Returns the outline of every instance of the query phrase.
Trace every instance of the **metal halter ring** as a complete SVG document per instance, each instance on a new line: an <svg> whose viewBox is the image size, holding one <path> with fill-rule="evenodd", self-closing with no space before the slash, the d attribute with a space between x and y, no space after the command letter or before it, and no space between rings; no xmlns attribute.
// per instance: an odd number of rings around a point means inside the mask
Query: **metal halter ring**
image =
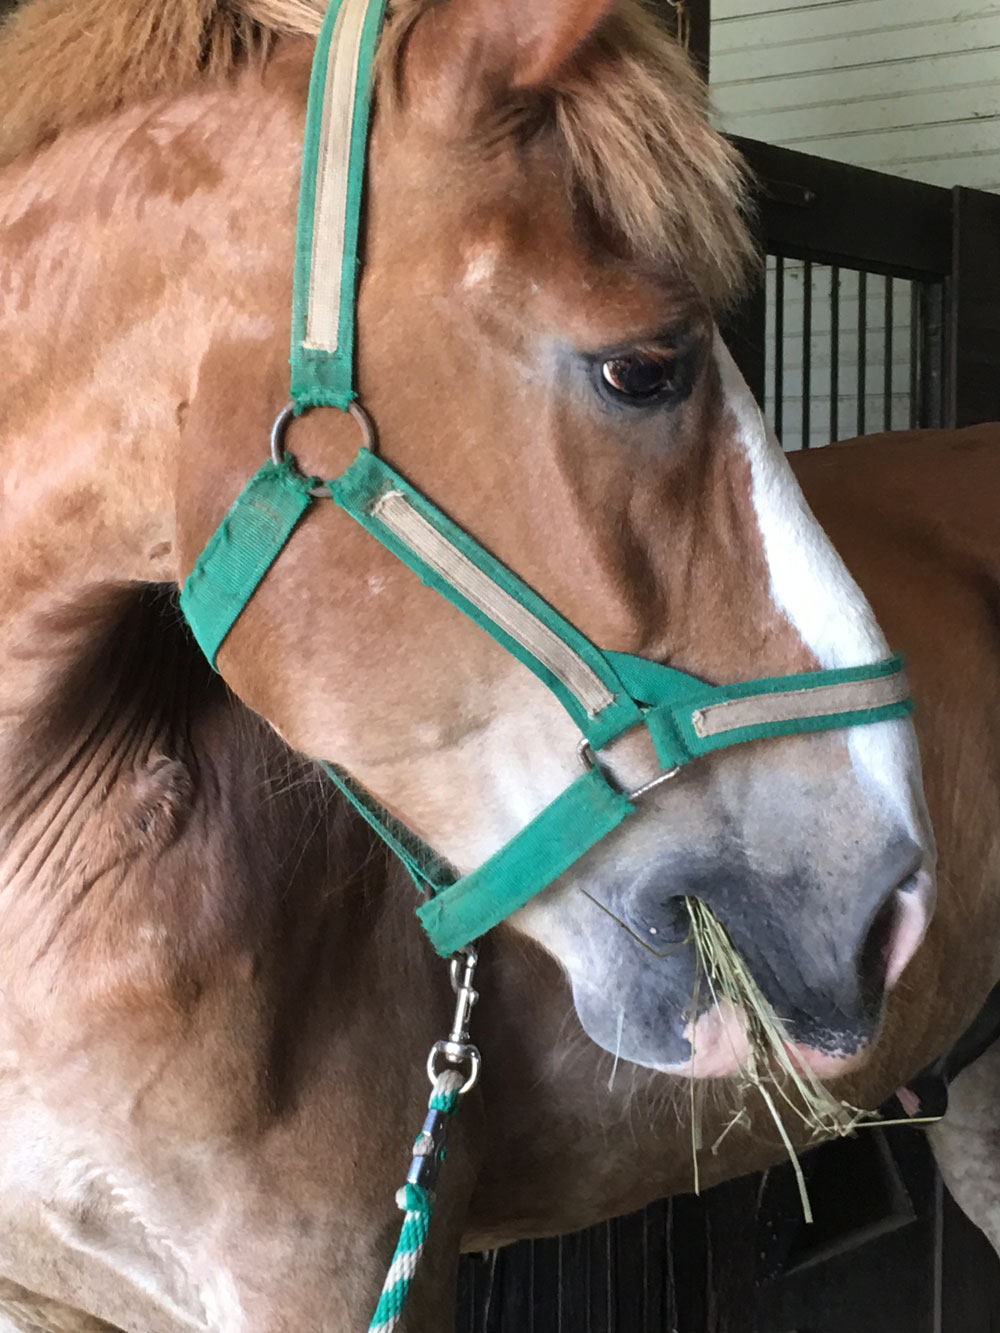
<svg viewBox="0 0 1000 1333"><path fill-rule="evenodd" d="M624 794L629 801L633 803L659 786L675 777L680 770L680 766L675 766L662 772L650 780L631 791L625 791L602 762L588 740L584 737L578 745L577 752L584 769L589 771L596 767L600 768L606 780L613 789Z"/></svg>
<svg viewBox="0 0 1000 1333"><path fill-rule="evenodd" d="M270 436L270 450L272 461L279 466L285 461L285 436L289 425L295 416L295 404L291 401L282 408L274 422ZM376 453L377 437L374 422L358 401L352 401L347 409L362 431L362 447ZM310 494L317 498L329 498L328 488L324 485L310 489Z"/></svg>

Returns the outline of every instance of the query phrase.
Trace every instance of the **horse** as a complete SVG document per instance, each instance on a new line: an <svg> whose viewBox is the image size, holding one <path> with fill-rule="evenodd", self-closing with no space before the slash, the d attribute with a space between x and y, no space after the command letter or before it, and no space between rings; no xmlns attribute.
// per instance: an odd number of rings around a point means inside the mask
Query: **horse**
<svg viewBox="0 0 1000 1333"><path fill-rule="evenodd" d="M939 879L943 900L920 960L929 970L913 977L931 990L916 998L911 1022L925 1022L930 992L946 1012L952 1035L965 1030L976 1014L966 1006L972 993L982 1003L984 978L996 973L998 952L992 914L1000 872L996 698L1000 572L1000 542L990 500L1000 464L1000 425L988 424L950 432L918 431L872 437L796 458L796 471L813 509L869 594L888 633L907 647L911 668L929 673L917 690L931 707L918 722L929 798L941 856ZM1000 1057L994 1019L989 1018L949 1089L947 1114L927 1130L937 1164L954 1199L1000 1253L1000 1179L996 1169L997 1092L1000 1087ZM950 646L957 642L970 649L957 676L950 677ZM972 991L965 990L965 964L973 966ZM986 930L979 941L966 928Z"/></svg>
<svg viewBox="0 0 1000 1333"><path fill-rule="evenodd" d="M194 645L175 598L228 507L263 460L269 426L285 399L299 153L321 0L88 0L72 8L26 0L0 33L0 83L11 92L0 138L4 392L0 414L0 608L6 668L0 681L0 1180L0 1319L19 1330L352 1330L370 1317L400 1224L394 1198L415 1113L426 1103L425 1051L448 1027L452 989L415 919L412 887L314 761L334 761L461 874L476 869L578 776L580 732L533 676L330 505L311 512L222 644L215 674ZM400 1328L450 1330L458 1252L577 1228L692 1186L691 1089L700 1093L703 1184L765 1165L783 1152L780 1133L756 1104L734 1118L730 1082L746 1044L746 1017L698 990L683 901L697 896L714 909L786 1027L790 1056L858 1106L873 1107L959 1033L995 981L997 776L994 535L989 527L996 440L960 437L841 450L803 461L801 481L844 560L809 509L716 329L753 259L740 163L709 122L703 90L681 50L633 0L395 0L380 46L366 192L356 374L384 456L594 642L720 681L876 664L894 644L909 654L930 807L912 723L905 718L750 743L707 757L649 793L634 817L481 942L475 1030L484 1068L455 1125L426 1257ZM319 409L294 421L287 441L304 473L333 476L357 450L355 420ZM643 736L626 735L603 760L625 790L639 789L658 767Z"/></svg>

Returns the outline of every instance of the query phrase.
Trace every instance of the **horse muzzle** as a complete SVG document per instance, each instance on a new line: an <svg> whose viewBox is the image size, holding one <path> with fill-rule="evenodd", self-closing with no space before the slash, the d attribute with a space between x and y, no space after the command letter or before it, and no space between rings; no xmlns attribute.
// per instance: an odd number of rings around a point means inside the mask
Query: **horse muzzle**
<svg viewBox="0 0 1000 1333"><path fill-rule="evenodd" d="M878 854L845 854L839 867L802 864L781 874L764 873L732 846L727 857L673 856L622 893L604 896L603 947L594 944L585 973L574 979L574 994L581 1021L592 1038L621 1057L667 1072L703 1078L727 1077L745 1066L750 1046L747 1018L741 1007L719 993L697 963L686 899L699 898L717 917L782 1027L786 1051L793 1063L823 1078L837 1077L864 1063L880 1031L885 999L918 949L933 910L933 878L923 866L923 850L908 836L898 832L886 839ZM624 928L609 942L609 912Z"/></svg>

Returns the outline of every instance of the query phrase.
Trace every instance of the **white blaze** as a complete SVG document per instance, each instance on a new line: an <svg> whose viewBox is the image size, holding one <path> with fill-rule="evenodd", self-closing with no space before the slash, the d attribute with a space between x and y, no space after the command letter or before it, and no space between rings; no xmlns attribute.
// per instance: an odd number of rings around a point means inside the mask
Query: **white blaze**
<svg viewBox="0 0 1000 1333"><path fill-rule="evenodd" d="M870 664L891 655L889 647L864 596L807 505L777 439L765 423L758 406L720 336L716 334L716 355L725 401L736 422L739 439L751 465L752 495L770 576L772 599L825 669ZM856 772L900 817L911 834L931 855L931 834L924 804L918 752L912 725L906 720L849 728L848 743Z"/></svg>

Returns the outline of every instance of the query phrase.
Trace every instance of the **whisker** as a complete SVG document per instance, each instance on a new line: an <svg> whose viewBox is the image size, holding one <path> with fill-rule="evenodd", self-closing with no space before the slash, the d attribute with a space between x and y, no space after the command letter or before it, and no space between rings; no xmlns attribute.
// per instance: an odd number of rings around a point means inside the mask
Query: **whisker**
<svg viewBox="0 0 1000 1333"><path fill-rule="evenodd" d="M614 1082L618 1067L624 1026L624 1009L620 1009L618 1017L616 1046L613 1063L608 1083L608 1092L613 1091Z"/></svg>

